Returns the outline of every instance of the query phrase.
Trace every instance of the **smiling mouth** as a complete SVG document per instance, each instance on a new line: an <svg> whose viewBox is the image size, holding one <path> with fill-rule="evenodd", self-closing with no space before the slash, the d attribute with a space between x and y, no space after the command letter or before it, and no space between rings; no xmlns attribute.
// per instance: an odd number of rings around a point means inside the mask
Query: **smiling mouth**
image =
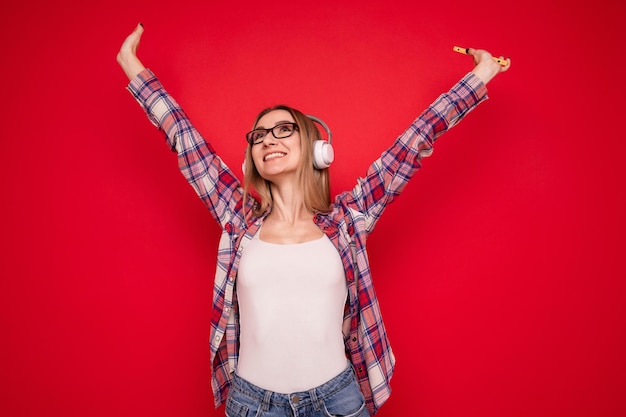
<svg viewBox="0 0 626 417"><path fill-rule="evenodd" d="M286 156L286 154L281 152L274 152L265 156L263 159L264 162L267 161L274 159L279 158Z"/></svg>

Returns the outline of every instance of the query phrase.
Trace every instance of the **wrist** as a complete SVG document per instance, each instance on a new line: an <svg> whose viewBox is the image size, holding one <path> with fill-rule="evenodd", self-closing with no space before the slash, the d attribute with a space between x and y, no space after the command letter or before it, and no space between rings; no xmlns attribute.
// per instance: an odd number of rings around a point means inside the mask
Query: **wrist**
<svg viewBox="0 0 626 417"><path fill-rule="evenodd" d="M480 78L483 83L486 84L498 74L499 70L499 64L488 62L484 63L481 63L474 67L472 71L476 76Z"/></svg>
<svg viewBox="0 0 626 417"><path fill-rule="evenodd" d="M139 59L134 54L128 53L123 52L125 51L120 51L117 57L117 61L120 66L129 79L130 81L137 76L141 72L145 69L145 68Z"/></svg>

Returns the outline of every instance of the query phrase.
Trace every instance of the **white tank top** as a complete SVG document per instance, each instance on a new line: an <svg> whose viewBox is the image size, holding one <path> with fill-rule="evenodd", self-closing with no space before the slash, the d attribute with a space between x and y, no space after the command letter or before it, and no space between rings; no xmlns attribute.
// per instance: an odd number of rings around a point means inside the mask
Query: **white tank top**
<svg viewBox="0 0 626 417"><path fill-rule="evenodd" d="M262 241L257 234L242 253L238 275L237 288L240 316L240 349L237 374L257 386L277 393L290 393L307 390L320 385L342 372L347 366L342 330L343 313L347 295L347 290L343 266L338 252L326 235L318 239L298 244L275 244Z"/></svg>

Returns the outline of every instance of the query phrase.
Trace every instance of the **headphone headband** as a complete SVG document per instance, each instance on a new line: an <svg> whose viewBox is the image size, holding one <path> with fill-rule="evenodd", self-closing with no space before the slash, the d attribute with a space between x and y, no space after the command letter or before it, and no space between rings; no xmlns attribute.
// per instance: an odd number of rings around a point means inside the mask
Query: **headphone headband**
<svg viewBox="0 0 626 417"><path fill-rule="evenodd" d="M326 123L322 120L312 115L306 115L308 118L317 123L321 126L323 127L327 134L327 142L332 145L332 133L330 129Z"/></svg>

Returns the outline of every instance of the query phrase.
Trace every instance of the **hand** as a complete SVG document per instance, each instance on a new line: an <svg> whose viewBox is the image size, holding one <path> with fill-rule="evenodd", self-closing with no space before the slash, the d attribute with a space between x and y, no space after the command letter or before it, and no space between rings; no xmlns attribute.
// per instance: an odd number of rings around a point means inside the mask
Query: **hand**
<svg viewBox="0 0 626 417"><path fill-rule="evenodd" d="M145 68L137 56L137 50L144 30L143 26L140 22L132 33L125 39L117 55L117 61L129 79L132 80L138 74L145 69Z"/></svg>
<svg viewBox="0 0 626 417"><path fill-rule="evenodd" d="M467 54L472 56L476 65L472 71L476 75L486 84L497 75L508 70L511 64L511 59L507 57L507 63L505 66L495 62L492 55L488 51L469 48ZM500 59L505 59L501 55Z"/></svg>

